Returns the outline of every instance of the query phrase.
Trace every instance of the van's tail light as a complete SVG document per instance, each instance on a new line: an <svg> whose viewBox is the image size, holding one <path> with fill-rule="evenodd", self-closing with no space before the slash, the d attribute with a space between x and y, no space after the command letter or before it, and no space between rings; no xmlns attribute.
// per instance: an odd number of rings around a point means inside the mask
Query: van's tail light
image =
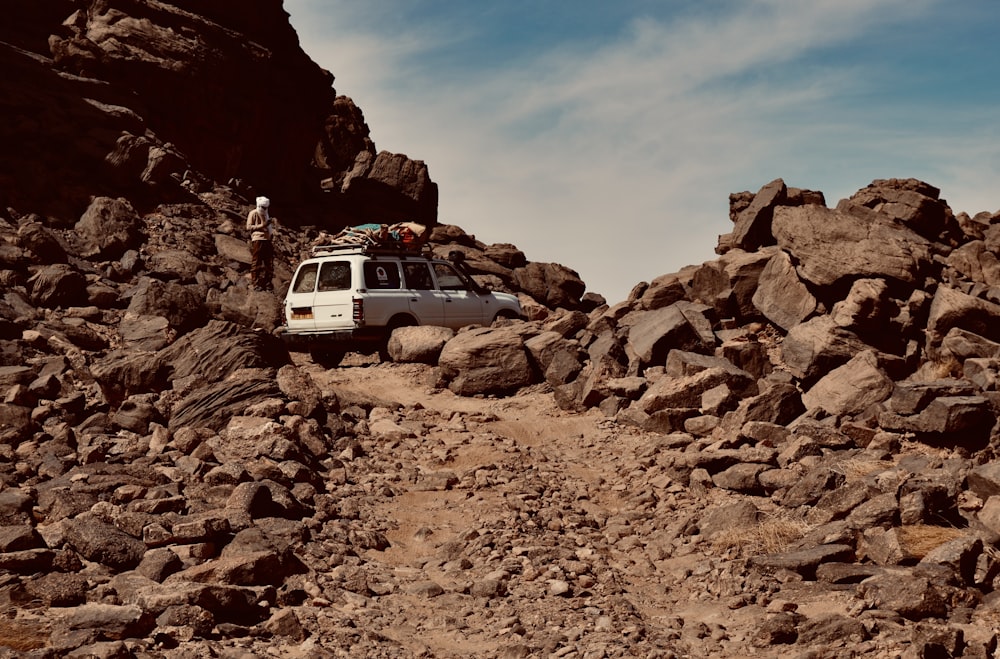
<svg viewBox="0 0 1000 659"><path fill-rule="evenodd" d="M352 318L355 324L359 326L364 325L364 300L360 298L353 298L353 305Z"/></svg>

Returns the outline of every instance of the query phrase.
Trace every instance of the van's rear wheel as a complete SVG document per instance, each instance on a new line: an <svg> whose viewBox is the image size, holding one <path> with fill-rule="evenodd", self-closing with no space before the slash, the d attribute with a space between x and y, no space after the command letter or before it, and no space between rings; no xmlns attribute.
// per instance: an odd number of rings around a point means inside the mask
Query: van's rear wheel
<svg viewBox="0 0 1000 659"><path fill-rule="evenodd" d="M314 363L325 368L334 368L338 366L345 355L345 351L338 349L311 349L310 355Z"/></svg>

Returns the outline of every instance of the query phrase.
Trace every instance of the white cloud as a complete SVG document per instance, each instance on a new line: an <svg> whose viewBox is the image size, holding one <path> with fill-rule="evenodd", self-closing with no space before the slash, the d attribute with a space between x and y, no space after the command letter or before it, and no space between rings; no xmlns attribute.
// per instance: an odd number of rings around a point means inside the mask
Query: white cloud
<svg viewBox="0 0 1000 659"><path fill-rule="evenodd" d="M729 231L728 193L758 187L780 176L790 185L849 194L876 178L911 175L884 170L851 184L864 169L836 159L851 157L852 148L866 153L878 167L881 140L896 140L844 116L836 101L847 91L867 85L863 72L826 63L802 72L782 65L905 16L917 16L933 2L906 0L763 0L735 3L732 11L708 16L689 15L678 21L637 20L616 39L596 47L561 41L535 60L477 71L423 67L422 58L447 46L460 49L476 42L466 25L393 25L388 33L373 32L380 24L362 22L357 3L285 0L309 56L337 75L336 87L362 107L377 147L426 161L441 190L439 221L457 224L486 242L514 242L533 261L555 261L576 269L589 286L613 302L622 300L635 283L712 258L717 235ZM949 146L911 143L904 146L918 158L936 152L948 162ZM973 165L940 166L944 178L973 175ZM822 172L829 180L800 180ZM996 150L977 156L998 161Z"/></svg>

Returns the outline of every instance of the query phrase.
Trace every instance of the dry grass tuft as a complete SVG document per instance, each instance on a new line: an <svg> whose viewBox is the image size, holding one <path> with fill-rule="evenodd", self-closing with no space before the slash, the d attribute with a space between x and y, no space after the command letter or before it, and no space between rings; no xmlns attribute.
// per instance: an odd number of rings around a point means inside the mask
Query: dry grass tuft
<svg viewBox="0 0 1000 659"><path fill-rule="evenodd" d="M18 651L25 651L47 647L49 641L49 633L45 624L39 621L12 620L0 618L0 647L6 647Z"/></svg>
<svg viewBox="0 0 1000 659"><path fill-rule="evenodd" d="M871 474L889 470L896 466L892 461L882 460L875 460L859 458L849 458L836 464L832 469L837 472L843 474L847 481L853 481L861 479Z"/></svg>
<svg viewBox="0 0 1000 659"><path fill-rule="evenodd" d="M715 534L712 538L712 543L716 549L723 550L736 549L742 557L782 552L795 542L803 538L814 527L806 521L785 516L767 516L756 524L738 528Z"/></svg>
<svg viewBox="0 0 1000 659"><path fill-rule="evenodd" d="M919 524L898 527L897 537L900 544L906 551L910 555L921 559L933 550L945 543L965 535L966 531L952 527L945 527Z"/></svg>

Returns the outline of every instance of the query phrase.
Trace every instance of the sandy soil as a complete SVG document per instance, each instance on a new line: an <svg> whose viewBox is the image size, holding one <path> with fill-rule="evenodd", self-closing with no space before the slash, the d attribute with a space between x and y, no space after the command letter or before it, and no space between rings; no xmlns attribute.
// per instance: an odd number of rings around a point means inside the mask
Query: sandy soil
<svg viewBox="0 0 1000 659"><path fill-rule="evenodd" d="M366 498L364 514L384 530L389 547L367 551L363 561L370 579L379 574L389 584L363 605L382 614L370 620L399 651L382 656L551 656L566 657L657 656L798 656L760 641L762 623L777 614L795 611L812 619L851 612L853 592L839 592L797 579L779 579L748 573L744 548L703 538L690 528L703 512L738 499L739 495L715 489L693 493L686 483L674 482L656 460L663 437L614 423L595 410L573 414L559 409L544 384L505 398L464 398L435 386L434 370L423 365L374 363L351 355L342 367L327 371L306 361L301 364L323 388L337 392L343 408L355 403L380 409L369 421L384 417L406 432L376 436L368 450L366 489L385 495ZM853 656L861 639L839 639L822 656ZM477 597L476 584L487 583L499 570L506 585L503 593ZM864 656L895 656L868 640ZM429 595L416 586L435 583L442 592ZM755 506L780 512L765 498L755 498Z"/></svg>

